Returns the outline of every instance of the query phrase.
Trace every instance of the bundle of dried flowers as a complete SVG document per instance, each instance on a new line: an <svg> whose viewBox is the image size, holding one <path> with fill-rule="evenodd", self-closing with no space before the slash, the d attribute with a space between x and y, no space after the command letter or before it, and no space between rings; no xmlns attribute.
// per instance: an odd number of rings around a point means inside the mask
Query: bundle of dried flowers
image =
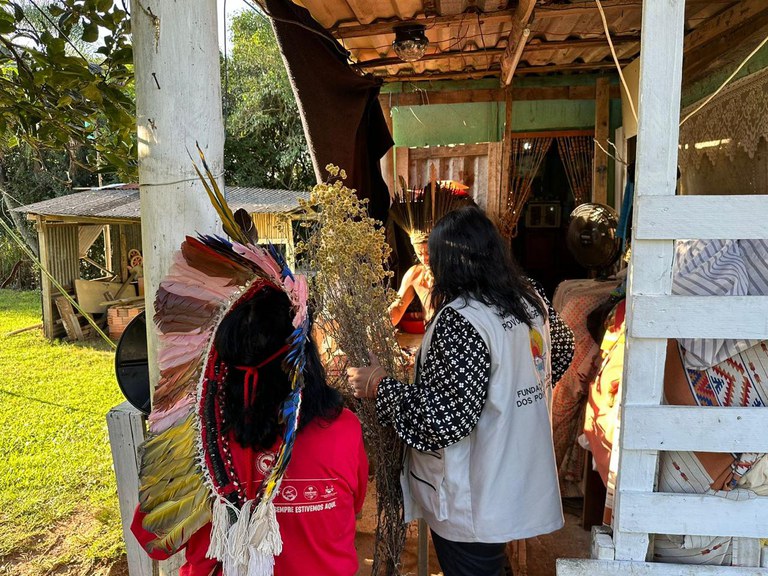
<svg viewBox="0 0 768 576"><path fill-rule="evenodd" d="M387 270L386 263L390 253L381 223L368 216L365 200L359 200L353 191L342 184L346 174L336 166L328 165L331 181L313 187L309 202L303 202L303 208L317 219L317 231L308 242L299 245L296 250L305 254L316 273L312 292L318 333L322 336L321 346L328 361L330 382L345 392L350 402L356 403L356 410L362 422L369 455L375 474L377 497L377 526L372 576L391 576L400 574L400 556L405 543L406 529L403 523L402 495L399 480L403 446L392 429L378 426L373 400L354 401L350 396L345 376L345 366L360 366L369 364L369 351L374 353L388 373L401 379L405 378L405 365L386 309L394 297L394 292L386 287L393 272Z"/></svg>

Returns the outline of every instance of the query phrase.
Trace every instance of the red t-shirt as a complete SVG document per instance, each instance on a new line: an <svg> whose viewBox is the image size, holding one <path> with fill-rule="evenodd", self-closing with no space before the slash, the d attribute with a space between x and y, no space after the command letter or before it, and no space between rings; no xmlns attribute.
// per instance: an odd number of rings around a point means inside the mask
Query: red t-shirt
<svg viewBox="0 0 768 576"><path fill-rule="evenodd" d="M351 411L344 409L338 418L331 422L315 419L297 435L292 457L274 502L283 542L283 551L275 560L275 576L351 576L357 573L359 564L355 547L355 515L361 511L367 486L368 467L359 420ZM232 441L230 446L236 471L242 482L250 481L247 492L250 498L271 465L276 450L255 452ZM186 546L186 562L178 576L208 576L221 573L217 561L204 558L210 542L210 522L191 537ZM138 541L144 546L155 537L141 527L143 515L137 508L131 528ZM162 553L152 553L154 559L166 559Z"/></svg>

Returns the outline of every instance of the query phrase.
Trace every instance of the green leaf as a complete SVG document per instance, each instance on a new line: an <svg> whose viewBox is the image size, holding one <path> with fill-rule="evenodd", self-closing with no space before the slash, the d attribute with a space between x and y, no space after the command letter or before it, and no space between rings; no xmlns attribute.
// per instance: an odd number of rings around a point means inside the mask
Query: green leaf
<svg viewBox="0 0 768 576"><path fill-rule="evenodd" d="M82 39L85 42L91 43L97 41L99 34L98 25L92 22L88 22L83 26Z"/></svg>
<svg viewBox="0 0 768 576"><path fill-rule="evenodd" d="M101 92L97 84L92 83L84 87L80 92L88 99L95 102L100 103L104 100Z"/></svg>

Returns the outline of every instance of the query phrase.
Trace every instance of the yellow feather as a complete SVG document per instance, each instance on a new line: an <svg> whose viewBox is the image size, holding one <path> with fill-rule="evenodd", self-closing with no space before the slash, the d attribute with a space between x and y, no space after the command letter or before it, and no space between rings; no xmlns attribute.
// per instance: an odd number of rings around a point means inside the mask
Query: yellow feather
<svg viewBox="0 0 768 576"><path fill-rule="evenodd" d="M166 535L150 542L147 546L147 551L162 550L168 554L172 554L176 552L189 540L190 536L201 528L210 521L212 517L210 503L206 501L192 511L190 516L186 518L173 527Z"/></svg>
<svg viewBox="0 0 768 576"><path fill-rule="evenodd" d="M194 473L186 476L175 477L162 481L140 487L139 500L141 505L141 509L145 512L154 508L164 501L177 500L186 495L200 488L203 484L203 477Z"/></svg>
<svg viewBox="0 0 768 576"><path fill-rule="evenodd" d="M201 484L199 489L184 496L177 500L173 500L162 503L152 510L147 513L143 520L142 525L146 530L159 535L163 535L167 534L179 524L183 522L194 514L201 505L207 503L209 494L208 488Z"/></svg>

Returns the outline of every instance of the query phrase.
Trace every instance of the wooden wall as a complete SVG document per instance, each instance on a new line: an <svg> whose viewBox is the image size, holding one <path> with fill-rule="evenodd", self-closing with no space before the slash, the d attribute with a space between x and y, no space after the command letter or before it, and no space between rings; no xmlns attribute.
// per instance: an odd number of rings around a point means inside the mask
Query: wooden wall
<svg viewBox="0 0 768 576"><path fill-rule="evenodd" d="M56 280L71 294L74 289L74 280L79 278L79 251L78 224L52 224L38 219L38 233L41 261ZM53 300L59 293L47 276L43 275L41 279L44 333L49 338L55 338L64 335L64 330L61 322L57 322L60 318Z"/></svg>
<svg viewBox="0 0 768 576"><path fill-rule="evenodd" d="M501 142L449 146L439 146L419 148L396 148L397 175L405 178L407 184L412 187L423 187L429 183L431 166L435 166L439 180L455 180L470 186L469 192L480 207L488 213L491 218L495 219L498 213L499 198L500 160Z"/></svg>

